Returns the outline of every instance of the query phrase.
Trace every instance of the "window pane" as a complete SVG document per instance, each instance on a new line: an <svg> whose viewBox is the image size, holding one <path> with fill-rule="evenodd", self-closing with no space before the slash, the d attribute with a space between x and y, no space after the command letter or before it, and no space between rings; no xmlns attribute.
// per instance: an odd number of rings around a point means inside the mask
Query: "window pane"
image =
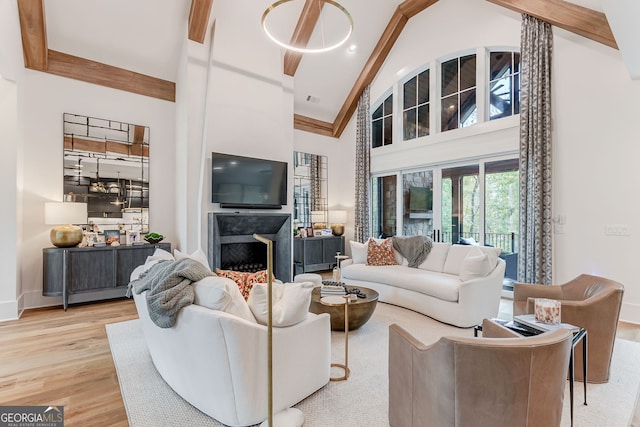
<svg viewBox="0 0 640 427"><path fill-rule="evenodd" d="M392 114L393 100L393 95L390 95L384 102L383 114L386 116Z"/></svg>
<svg viewBox="0 0 640 427"><path fill-rule="evenodd" d="M426 70L418 75L418 104L422 104L428 102L429 102L429 70Z"/></svg>
<svg viewBox="0 0 640 427"><path fill-rule="evenodd" d="M520 72L520 53L514 52L514 72Z"/></svg>
<svg viewBox="0 0 640 427"><path fill-rule="evenodd" d="M381 120L376 120L372 122L372 147L375 148L382 146L382 120L380 119Z"/></svg>
<svg viewBox="0 0 640 427"><path fill-rule="evenodd" d="M396 234L396 175L374 178L372 185L372 215L373 235L376 237L390 237Z"/></svg>
<svg viewBox="0 0 640 427"><path fill-rule="evenodd" d="M403 101L403 109L407 109L416 106L416 94L417 76L408 81L404 84Z"/></svg>
<svg viewBox="0 0 640 427"><path fill-rule="evenodd" d="M418 108L418 114L417 135L419 137L429 135L429 104L425 104Z"/></svg>
<svg viewBox="0 0 640 427"><path fill-rule="evenodd" d="M467 127L477 123L476 93L475 89L471 89L460 94L460 127Z"/></svg>
<svg viewBox="0 0 640 427"><path fill-rule="evenodd" d="M514 75L513 84L513 102L514 106L513 110L513 114L519 114L520 112L520 74L516 74Z"/></svg>
<svg viewBox="0 0 640 427"><path fill-rule="evenodd" d="M372 115L372 119L378 119L382 117L383 111L383 105L381 104L374 112Z"/></svg>
<svg viewBox="0 0 640 427"><path fill-rule="evenodd" d="M490 80L494 80L498 78L512 73L511 69L512 65L512 52L492 52L490 55Z"/></svg>
<svg viewBox="0 0 640 427"><path fill-rule="evenodd" d="M519 211L518 207L519 191L518 158L494 162L486 162L485 167L485 226L484 243L491 246L502 248L507 266L505 277L517 281L517 255L518 249Z"/></svg>
<svg viewBox="0 0 640 427"><path fill-rule="evenodd" d="M454 95L449 97L442 99L441 104L441 131L445 131L458 128L458 95Z"/></svg>
<svg viewBox="0 0 640 427"><path fill-rule="evenodd" d="M407 110L403 113L403 139L408 140L416 138L416 110L414 107L413 109Z"/></svg>
<svg viewBox="0 0 640 427"><path fill-rule="evenodd" d="M441 96L443 97L458 92L458 58L442 63L441 68Z"/></svg>
<svg viewBox="0 0 640 427"><path fill-rule="evenodd" d="M460 91L471 88L476 86L476 55L469 55L460 58Z"/></svg>
<svg viewBox="0 0 640 427"><path fill-rule="evenodd" d="M490 103L490 118L491 120L512 115L511 114L511 93L512 95L511 86L511 80L510 76L505 78L502 78L490 83L489 91Z"/></svg>
<svg viewBox="0 0 640 427"><path fill-rule="evenodd" d="M392 144L392 116L388 116L383 119L384 121L383 132L384 130L383 140L383 144L386 145Z"/></svg>

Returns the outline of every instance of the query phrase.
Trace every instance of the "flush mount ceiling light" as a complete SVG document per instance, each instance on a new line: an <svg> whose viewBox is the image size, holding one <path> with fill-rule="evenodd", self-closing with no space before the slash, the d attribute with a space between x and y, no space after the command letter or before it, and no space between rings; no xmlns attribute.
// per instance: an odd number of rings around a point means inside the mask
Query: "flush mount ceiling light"
<svg viewBox="0 0 640 427"><path fill-rule="evenodd" d="M321 9L324 3L331 5L340 13L345 16L348 23L348 28L344 37L340 39L336 42L328 45L325 44L325 36L322 16L320 13L320 26L322 41L322 47L299 47L283 41L273 34L268 28L267 23L267 19L271 12L283 4L298 0L279 0L269 6L263 13L261 21L263 29L267 36L275 43L286 49L300 53L320 53L329 51L337 48L346 42L353 32L353 20L349 12L341 5L335 1L331 0L317 0L318 8Z"/></svg>

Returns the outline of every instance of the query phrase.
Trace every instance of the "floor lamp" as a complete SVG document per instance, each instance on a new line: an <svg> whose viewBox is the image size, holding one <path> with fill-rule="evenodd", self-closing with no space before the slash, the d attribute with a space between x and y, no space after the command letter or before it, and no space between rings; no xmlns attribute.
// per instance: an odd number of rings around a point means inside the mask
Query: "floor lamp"
<svg viewBox="0 0 640 427"><path fill-rule="evenodd" d="M264 427L274 427L273 400L273 337L272 333L273 327L272 315L273 309L272 291L273 277L273 241L259 234L253 234L253 238L267 245L267 293L268 305L267 328L267 334L268 348L267 352L268 380L268 418L259 426ZM289 408L276 415L278 427L286 427L284 426L298 427L302 426L304 419L302 412L295 408Z"/></svg>

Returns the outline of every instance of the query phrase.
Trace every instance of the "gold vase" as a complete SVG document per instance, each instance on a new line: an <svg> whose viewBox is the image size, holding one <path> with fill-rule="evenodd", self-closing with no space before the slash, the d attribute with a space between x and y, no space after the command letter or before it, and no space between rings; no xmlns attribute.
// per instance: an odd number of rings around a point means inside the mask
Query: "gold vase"
<svg viewBox="0 0 640 427"><path fill-rule="evenodd" d="M51 229L50 235L50 239L52 244L57 247L73 247L78 245L82 240L83 235L82 228L74 225L60 225L62 226L57 226Z"/></svg>

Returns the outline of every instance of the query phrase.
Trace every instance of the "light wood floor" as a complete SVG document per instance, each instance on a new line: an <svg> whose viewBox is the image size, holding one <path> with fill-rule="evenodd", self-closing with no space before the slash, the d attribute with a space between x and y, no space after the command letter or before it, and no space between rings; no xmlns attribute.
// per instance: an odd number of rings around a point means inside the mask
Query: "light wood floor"
<svg viewBox="0 0 640 427"><path fill-rule="evenodd" d="M133 300L120 299L101 303L71 306L66 313L60 308L27 310L19 320L0 323L0 405L39 405L64 406L65 426L128 426L127 419L109 346L104 324L138 318Z"/></svg>
<svg viewBox="0 0 640 427"><path fill-rule="evenodd" d="M128 426L127 419L109 346L104 325L137 318L133 300L119 299L105 302L71 306L66 313L60 308L54 308L27 310L19 320L0 323L0 405L38 405L65 406L65 426ZM618 329L618 337L640 342L640 326L621 322ZM501 312L508 311L511 300L502 300Z"/></svg>

